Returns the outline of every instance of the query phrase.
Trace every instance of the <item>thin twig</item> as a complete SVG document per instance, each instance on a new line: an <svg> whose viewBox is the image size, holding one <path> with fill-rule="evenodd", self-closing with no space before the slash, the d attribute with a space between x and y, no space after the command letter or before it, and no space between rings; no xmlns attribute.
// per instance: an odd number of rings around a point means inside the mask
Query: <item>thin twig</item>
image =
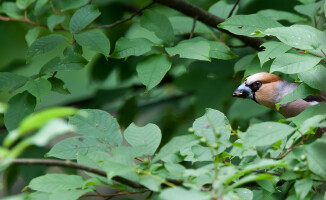
<svg viewBox="0 0 326 200"><path fill-rule="evenodd" d="M145 191L129 192L119 192L112 194L88 194L80 196L82 197L105 197L105 198L118 196L123 195L129 195L143 193L148 191L150 190L145 190Z"/></svg>
<svg viewBox="0 0 326 200"><path fill-rule="evenodd" d="M198 16L195 16L193 20L193 23L189 38L190 40L193 36L196 24L196 22L198 18Z"/></svg>
<svg viewBox="0 0 326 200"><path fill-rule="evenodd" d="M105 25L94 26L86 28L87 29L98 29L111 28L123 23L132 19L136 16L142 13L142 11L152 6L155 2L152 2L150 3L144 7L140 9L134 13L129 17L125 19L121 20L119 20L111 24Z"/></svg>
<svg viewBox="0 0 326 200"><path fill-rule="evenodd" d="M227 18L231 17L237 5L239 4L240 0L237 0L237 1L234 5L229 14Z"/></svg>
<svg viewBox="0 0 326 200"><path fill-rule="evenodd" d="M0 21L12 21L25 22L30 24L34 26L44 26L46 25L41 25L35 22L30 20L27 18L22 19L20 18L15 18L7 17L0 15Z"/></svg>
<svg viewBox="0 0 326 200"><path fill-rule="evenodd" d="M58 15L59 14L56 9L54 5L52 0L50 0L48 1L50 8L51 6L52 12L56 15Z"/></svg>
<svg viewBox="0 0 326 200"><path fill-rule="evenodd" d="M69 160L61 161L62 160L49 159L45 159L25 158L18 158L13 160L12 164L16 164L35 165L58 166L63 167L72 168L81 170L96 174L105 177L107 177L106 172L102 170L90 167L73 162ZM114 180L118 182L129 186L135 188L144 188L143 186L138 183L134 182L131 181L122 177L117 176L112 178Z"/></svg>

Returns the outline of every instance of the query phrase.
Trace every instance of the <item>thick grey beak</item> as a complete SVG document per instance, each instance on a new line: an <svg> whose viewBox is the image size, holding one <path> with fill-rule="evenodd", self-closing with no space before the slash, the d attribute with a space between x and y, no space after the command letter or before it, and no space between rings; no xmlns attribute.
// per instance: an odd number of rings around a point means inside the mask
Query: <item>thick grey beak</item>
<svg viewBox="0 0 326 200"><path fill-rule="evenodd" d="M233 97L244 98L249 98L253 99L253 93L251 89L252 88L247 87L244 83L242 84L234 91L232 95Z"/></svg>

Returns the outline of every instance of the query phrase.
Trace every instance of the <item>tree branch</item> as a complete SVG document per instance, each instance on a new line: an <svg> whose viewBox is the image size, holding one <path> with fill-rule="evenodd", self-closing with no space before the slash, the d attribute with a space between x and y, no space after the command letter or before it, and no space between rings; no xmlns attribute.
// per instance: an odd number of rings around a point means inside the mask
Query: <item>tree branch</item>
<svg viewBox="0 0 326 200"><path fill-rule="evenodd" d="M237 0L237 1L234 5L229 14L227 18L231 17L237 5L239 4L240 0Z"/></svg>
<svg viewBox="0 0 326 200"><path fill-rule="evenodd" d="M101 29L107 28L111 28L123 23L132 19L136 16L142 13L142 11L150 7L155 3L153 2L150 3L144 7L138 10L129 17L125 19L121 20L119 20L111 24L105 25L94 26L86 28L87 29L96 29L101 28L99 29L103 28Z"/></svg>
<svg viewBox="0 0 326 200"><path fill-rule="evenodd" d="M44 26L42 25L41 25L35 22L30 20L27 18L26 19L26 14L24 19L19 18L15 18L7 17L0 15L0 21L15 21L28 23L34 26Z"/></svg>
<svg viewBox="0 0 326 200"><path fill-rule="evenodd" d="M105 171L90 167L73 162L69 160L61 161L62 160L49 159L45 159L25 158L18 158L13 160L12 164L36 165L56 166L71 168L77 169L85 171L99 175L104 177L108 177L107 176ZM133 182L125 178L116 176L112 178L113 180L118 182L129 186L133 188L146 188L139 184L140 183Z"/></svg>
<svg viewBox="0 0 326 200"><path fill-rule="evenodd" d="M182 0L153 0L153 1L179 11L184 14L189 16L193 18L197 16L198 16L198 20L206 24L207 25L217 29L234 37L242 41L257 50L261 50L263 49L259 46L264 42L260 39L258 38L251 38L246 36L238 35L232 33L226 30L217 27L217 25L223 22L224 22L224 20L200 8L193 5Z"/></svg>
<svg viewBox="0 0 326 200"><path fill-rule="evenodd" d="M197 20L198 17L196 16L193 20L193 24L190 34L189 38L190 40L193 36L196 24Z"/></svg>

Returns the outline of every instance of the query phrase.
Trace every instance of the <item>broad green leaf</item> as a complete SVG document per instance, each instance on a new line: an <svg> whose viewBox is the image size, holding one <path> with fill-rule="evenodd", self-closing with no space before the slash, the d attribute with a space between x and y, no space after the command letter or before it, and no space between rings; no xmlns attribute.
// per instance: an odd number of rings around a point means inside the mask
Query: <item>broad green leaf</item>
<svg viewBox="0 0 326 200"><path fill-rule="evenodd" d="M250 99L236 99L231 105L227 113L229 113L227 115L230 121L231 121L234 119L242 119L249 120L253 118L253 117L257 117L263 115L263 114L268 112L270 109L260 105ZM256 112L251 112L253 110Z"/></svg>
<svg viewBox="0 0 326 200"><path fill-rule="evenodd" d="M49 200L67 199L72 200L77 200L81 198L78 198L85 194L92 191L92 190L89 189L85 190L78 190L74 189L72 190L61 190L56 192L50 193Z"/></svg>
<svg viewBox="0 0 326 200"><path fill-rule="evenodd" d="M101 13L99 11L94 5L86 5L75 12L70 21L69 26L69 31L73 34L79 33L81 31L90 24L98 17L99 17Z"/></svg>
<svg viewBox="0 0 326 200"><path fill-rule="evenodd" d="M227 60L232 59L237 57L237 55L233 54L233 53L229 47L224 44L221 43L216 41L210 41L210 50L209 57L218 59Z"/></svg>
<svg viewBox="0 0 326 200"><path fill-rule="evenodd" d="M244 139L244 145L249 146L262 146L271 145L276 142L280 140L281 140L289 135L294 132L294 128L289 126L289 125L273 122L265 122L261 123L255 124L249 127L246 133L247 133Z"/></svg>
<svg viewBox="0 0 326 200"><path fill-rule="evenodd" d="M143 38L147 39L152 42L156 44L162 44L163 41L155 35L155 33L150 31L145 28L143 28L140 24L136 23L135 23L131 25L131 26L126 33L125 37L129 39L134 39ZM118 39L122 38L124 37L121 37Z"/></svg>
<svg viewBox="0 0 326 200"><path fill-rule="evenodd" d="M280 10L266 9L264 10L260 10L258 13L265 16L277 21L284 20L285 20L291 23L301 22L305 22L306 20L307 19L296 14L289 12Z"/></svg>
<svg viewBox="0 0 326 200"><path fill-rule="evenodd" d="M169 17L169 19L173 28L174 32L174 34L179 35L188 34L191 32L193 25L193 18L185 16L171 16L173 17ZM193 33L212 33L212 30L206 26L206 25L199 21L196 21L195 29L194 29Z"/></svg>
<svg viewBox="0 0 326 200"><path fill-rule="evenodd" d="M234 68L235 73L237 73L237 72L246 70L249 64L251 63L255 56L254 54L250 54L242 57L235 63Z"/></svg>
<svg viewBox="0 0 326 200"><path fill-rule="evenodd" d="M118 40L116 43L114 52L110 55L110 57L115 58L125 58L131 56L139 56L144 54L150 51L155 44L149 40L145 38L138 38L130 39L122 37L118 39Z"/></svg>
<svg viewBox="0 0 326 200"><path fill-rule="evenodd" d="M61 23L65 20L65 16L64 15L60 15L62 16L52 14L52 15L47 18L47 23L48 27L50 30L52 32L55 26Z"/></svg>
<svg viewBox="0 0 326 200"><path fill-rule="evenodd" d="M225 115L221 112L216 110L210 109L206 109L206 111L205 115L195 120L193 124L193 128L197 136L205 138L208 142L209 144L213 144L217 142L222 142L228 140L230 136L231 130L231 128L228 120Z"/></svg>
<svg viewBox="0 0 326 200"><path fill-rule="evenodd" d="M261 37L265 35L259 34L269 28L276 27L281 27L282 25L276 21L270 18L264 16L260 14L252 14L250 15L236 15L227 19L222 23L218 25L218 27L229 31L235 34L248 36L252 36ZM257 31L259 31L258 33L257 35Z"/></svg>
<svg viewBox="0 0 326 200"><path fill-rule="evenodd" d="M193 146L194 145L198 143L199 141L196 136L192 135L183 135L185 136L180 136L174 137L165 145L161 148L159 152L155 156L152 161L155 162L156 162L169 156L179 151L184 148Z"/></svg>
<svg viewBox="0 0 326 200"><path fill-rule="evenodd" d="M173 47L166 48L167 53L170 55L174 55L179 54L181 58L185 58L201 60L210 61L210 51L211 47L210 46L210 42L202 38L198 37L190 39L187 40L183 40Z"/></svg>
<svg viewBox="0 0 326 200"><path fill-rule="evenodd" d="M9 107L5 114L4 115L4 123L6 127L9 131L13 130L18 127L19 124L25 117L33 112L36 105L36 98L32 95L26 91L24 92L16 95L10 99L8 103Z"/></svg>
<svg viewBox="0 0 326 200"><path fill-rule="evenodd" d="M47 79L51 83L52 87L51 86L51 91L57 92L61 94L71 94L69 90L63 86L66 84L60 79L55 77L51 77Z"/></svg>
<svg viewBox="0 0 326 200"><path fill-rule="evenodd" d="M6 88L13 88L20 85L23 86L27 81L28 80L27 77L26 77L9 72L0 72L0 91Z"/></svg>
<svg viewBox="0 0 326 200"><path fill-rule="evenodd" d="M299 76L300 80L301 80L308 85L313 88L318 89L322 91L326 91L326 69L323 65L319 64L310 70L300 73L299 72Z"/></svg>
<svg viewBox="0 0 326 200"><path fill-rule="evenodd" d="M225 0L221 0L211 6L208 11L209 12L219 17L224 19L228 18L229 14L230 13L233 8L234 10L232 16L236 14L239 8L238 4L234 9L234 4L230 4Z"/></svg>
<svg viewBox="0 0 326 200"><path fill-rule="evenodd" d="M326 38L325 33L321 31L310 26L304 25L292 25L294 26L287 27L283 27L271 28L267 29L264 33L270 35L276 36L279 40L286 44L295 48L297 48L305 50L310 50L323 49L326 45L325 46Z"/></svg>
<svg viewBox="0 0 326 200"><path fill-rule="evenodd" d="M321 58L308 54L300 54L284 53L284 54L276 58L272 64L270 71L270 72L274 72L277 71L289 74L293 74L297 73L304 72L311 69L318 64L321 60Z"/></svg>
<svg viewBox="0 0 326 200"><path fill-rule="evenodd" d="M312 19L313 22L314 17L318 15L318 12L322 6L322 2L324 1L318 1L320 2L305 4L307 5L298 5L294 7L294 10L301 14L308 16Z"/></svg>
<svg viewBox="0 0 326 200"><path fill-rule="evenodd" d="M46 157L54 157L62 159L77 159L77 155L79 154L81 155L85 155L89 153L94 152L100 151L105 152L109 151L111 148L107 143L100 139L99 139L92 137L72 137L61 141L54 145L54 146L46 155Z"/></svg>
<svg viewBox="0 0 326 200"><path fill-rule="evenodd" d="M30 5L36 1L34 0L16 0L16 4L19 9L24 10Z"/></svg>
<svg viewBox="0 0 326 200"><path fill-rule="evenodd" d="M35 4L34 9L35 13L37 13L38 14L43 7L48 3L48 0L37 0Z"/></svg>
<svg viewBox="0 0 326 200"><path fill-rule="evenodd" d="M188 190L181 187L172 187L174 188L169 188L164 190L160 193L159 198L161 200L178 200L182 199L193 200L207 200L211 199L210 195L206 194L203 192L195 190Z"/></svg>
<svg viewBox="0 0 326 200"><path fill-rule="evenodd" d="M228 191L229 191L244 184L260 180L268 180L272 178L272 175L270 174L253 174L246 176L243 178L242 178L238 181L231 185L231 186L225 189Z"/></svg>
<svg viewBox="0 0 326 200"><path fill-rule="evenodd" d="M269 72L270 70L271 62L265 64L261 66L260 64L260 60L259 60L258 56L255 56L251 61L246 67L246 68L245 72L244 77L246 77L250 75L252 75L256 73L263 72Z"/></svg>
<svg viewBox="0 0 326 200"><path fill-rule="evenodd" d="M0 9L0 13L4 13L8 16L14 18L24 18L24 14L23 11L18 8L16 3L14 2L2 2Z"/></svg>
<svg viewBox="0 0 326 200"><path fill-rule="evenodd" d="M40 74L45 73L51 73L57 71L63 71L78 70L83 69L87 62L81 55L77 54L72 54L62 59L60 57L56 57L51 60L48 62L41 68L40 73Z"/></svg>
<svg viewBox="0 0 326 200"><path fill-rule="evenodd" d="M40 78L36 80L29 80L26 84L26 89L39 100L41 101L44 96L48 94L51 90L51 84L48 80L41 78Z"/></svg>
<svg viewBox="0 0 326 200"><path fill-rule="evenodd" d="M157 192L158 192L162 189L161 188L162 181L157 179L156 177L150 176L141 176L139 180L139 183L151 190Z"/></svg>
<svg viewBox="0 0 326 200"><path fill-rule="evenodd" d="M36 27L29 29L25 36L25 39L27 43L28 47L30 47L32 43L35 43L33 42L37 39L41 32L42 28L40 27Z"/></svg>
<svg viewBox="0 0 326 200"><path fill-rule="evenodd" d="M308 145L307 144L305 149L308 155L307 157L309 165L308 163L308 165L309 169L317 175L323 178L326 178L326 161L325 159L321 159L325 156L326 143L320 141L316 141L312 143Z"/></svg>
<svg viewBox="0 0 326 200"><path fill-rule="evenodd" d="M155 33L155 35L169 45L172 45L174 42L174 34L172 26L168 18L165 16L156 12L148 10L147 10L143 12L143 15L140 22L141 26L149 30L150 31Z"/></svg>
<svg viewBox="0 0 326 200"><path fill-rule="evenodd" d="M60 6L60 10L61 8L64 12L65 11L73 9L76 9L81 7L89 3L89 0L81 0L75 1L67 0L63 0L59 2L58 2Z"/></svg>
<svg viewBox="0 0 326 200"><path fill-rule="evenodd" d="M163 54L159 54L161 55L154 55L150 56L138 63L136 68L138 76L141 82L146 86L146 90L148 91L150 90L160 83L160 82L171 67L172 63L171 62L167 56Z"/></svg>
<svg viewBox="0 0 326 200"><path fill-rule="evenodd" d="M67 38L61 35L57 34L52 34L47 36L41 37L39 38L32 43L28 50L28 54L27 58L28 62L32 57L43 54L49 52L53 50L57 47L63 43L67 41Z"/></svg>
<svg viewBox="0 0 326 200"><path fill-rule="evenodd" d="M38 113L34 113L25 118L21 123L19 127L19 131L23 133L27 132L31 130L36 129L40 127L46 123L48 121L55 118L67 117L76 113L77 111L78 110L74 108L62 107L58 107L56 108L52 108L37 112Z"/></svg>
<svg viewBox="0 0 326 200"><path fill-rule="evenodd" d="M235 192L238 196L240 199L247 200L252 200L253 198L253 192L250 190L246 188L237 188L236 187Z"/></svg>
<svg viewBox="0 0 326 200"><path fill-rule="evenodd" d="M48 174L33 179L28 186L31 189L43 192L52 192L64 190L68 190L80 188L82 187L84 180L81 176L74 175L58 174Z"/></svg>
<svg viewBox="0 0 326 200"><path fill-rule="evenodd" d="M258 185L262 187L265 190L269 192L274 193L281 192L277 189L276 185L276 181L272 180L261 180L257 181Z"/></svg>
<svg viewBox="0 0 326 200"><path fill-rule="evenodd" d="M124 136L128 143L133 146L138 146L147 144L147 155L153 155L158 147L160 143L162 136L159 127L154 124L148 124L142 127L138 127L133 122L132 124L128 126L124 133Z"/></svg>
<svg viewBox="0 0 326 200"><path fill-rule="evenodd" d="M77 114L69 118L69 124L76 126L76 132L81 135L99 138L103 140L112 145L121 145L122 141L122 136L120 130L119 124L118 124L116 119L106 112L101 110L91 109L85 109L84 110L80 110Z"/></svg>
<svg viewBox="0 0 326 200"><path fill-rule="evenodd" d="M311 190L312 184L313 183L311 179L309 178L304 178L306 179L298 180L296 181L294 185L294 188L297 195L298 198L299 196L299 199L304 199Z"/></svg>
<svg viewBox="0 0 326 200"><path fill-rule="evenodd" d="M279 56L291 49L291 47L283 43L274 41L268 41L261 45L262 46L266 48L262 51L258 52L258 56L260 61L261 66L266 62Z"/></svg>
<svg viewBox="0 0 326 200"><path fill-rule="evenodd" d="M110 52L110 42L106 35L103 32L95 30L92 30L88 31L82 32L78 34L73 35L79 45L83 46L87 46L89 49L102 54L105 56L108 56Z"/></svg>
<svg viewBox="0 0 326 200"><path fill-rule="evenodd" d="M310 87L304 83L301 83L294 91L282 97L280 102L278 103L283 104L288 103L300 98L303 99L308 96L313 94L317 94L321 93L319 91L314 89Z"/></svg>

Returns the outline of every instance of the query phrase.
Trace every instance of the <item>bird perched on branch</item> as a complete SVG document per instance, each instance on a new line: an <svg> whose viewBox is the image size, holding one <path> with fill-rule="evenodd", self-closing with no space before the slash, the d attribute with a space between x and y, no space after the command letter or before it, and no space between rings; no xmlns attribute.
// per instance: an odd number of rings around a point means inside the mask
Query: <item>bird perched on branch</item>
<svg viewBox="0 0 326 200"><path fill-rule="evenodd" d="M284 80L280 77L276 75L264 72L260 72L252 75L246 78L244 82L233 92L232 96L235 97L245 98L249 98L260 104L275 110L277 105L280 101L282 97L294 91L300 84L298 83L291 83ZM326 96L315 95L311 95L303 99L298 99L294 101L284 104L280 105L279 111L283 116L287 118L296 116L306 109L307 107L318 104L319 102L326 101Z"/></svg>
<svg viewBox="0 0 326 200"><path fill-rule="evenodd" d="M276 106L280 101L282 97L294 91L300 84L298 83L291 83L284 80L280 77L276 75L264 72L260 72L252 75L246 78L244 82L233 92L232 96L242 98L249 98L260 104L270 108L276 110ZM310 106L315 105L321 102L326 102L326 92L321 92L322 95L311 95L303 99L298 99L294 101L281 105L278 111L286 118L294 117L302 112ZM326 128L319 128L314 136L321 137L326 130Z"/></svg>

